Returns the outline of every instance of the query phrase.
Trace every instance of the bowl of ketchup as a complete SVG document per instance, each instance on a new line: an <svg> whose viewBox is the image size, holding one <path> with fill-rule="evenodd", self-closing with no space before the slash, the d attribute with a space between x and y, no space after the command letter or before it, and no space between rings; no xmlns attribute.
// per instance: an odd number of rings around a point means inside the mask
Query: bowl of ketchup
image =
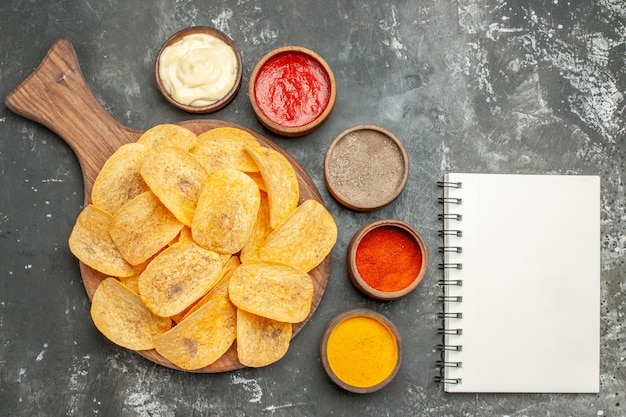
<svg viewBox="0 0 626 417"><path fill-rule="evenodd" d="M323 124L329 117L334 107L336 99L336 82L331 68L321 56L309 49L297 46L286 46L270 51L256 64L251 74L248 93L251 104L258 120L269 130L280 135L290 137L302 136L312 132Z"/></svg>

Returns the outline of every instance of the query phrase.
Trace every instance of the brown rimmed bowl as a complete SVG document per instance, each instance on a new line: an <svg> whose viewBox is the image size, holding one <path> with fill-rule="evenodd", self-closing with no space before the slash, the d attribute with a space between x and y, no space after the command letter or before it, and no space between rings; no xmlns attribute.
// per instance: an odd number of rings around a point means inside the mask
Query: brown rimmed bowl
<svg viewBox="0 0 626 417"><path fill-rule="evenodd" d="M332 381L340 387L346 390L354 393L363 394L371 393L379 390L386 386L393 380L401 366L402 358L402 339L400 333L394 324L387 318L381 314L370 309L362 308L357 308L342 312L333 318L327 325L323 333L320 344L320 350L321 360L324 370ZM338 326L347 321L356 318L364 318L374 320L377 324L381 326L380 330L387 332L393 344L395 343L396 360L386 377L371 385L367 386L361 386L346 380L338 373L340 364L333 363L339 358L329 359L329 350L328 348L329 340ZM366 349L365 344L357 344L353 347ZM361 367L366 368L372 363L361 364ZM360 340L355 337L354 341Z"/></svg>
<svg viewBox="0 0 626 417"><path fill-rule="evenodd" d="M387 301L399 299L414 291L421 282L427 270L428 260L427 248L423 240L416 230L410 225L402 221L393 219L382 219L368 223L357 231L353 236L348 246L346 258L346 262L349 278L357 289L364 294L374 299L381 301ZM382 291L371 286L366 282L358 271L356 259L357 250L362 240L366 235L375 230L384 227L396 228L404 232L411 237L421 253L421 265L416 275L408 285L401 289L394 291ZM394 256L390 252L389 256Z"/></svg>
<svg viewBox="0 0 626 417"><path fill-rule="evenodd" d="M176 107L189 113L198 114L206 114L215 112L227 106L236 96L240 88L242 80L243 66L240 52L233 40L228 36L217 29L206 26L196 26L181 30L172 35L162 46L159 51L156 59L155 68L155 76L157 85L159 90L166 100ZM231 89L220 99L208 105L200 106L195 106L181 103L175 100L167 90L160 76L161 56L166 47L176 43L184 37L193 34L207 34L221 40L233 49L237 63L237 68L235 78L235 82Z"/></svg>
<svg viewBox="0 0 626 417"><path fill-rule="evenodd" d="M409 158L406 150L402 142L398 137L388 130L378 126L366 124L355 126L346 130L337 136L328 148L324 162L324 178L328 190L339 203L352 210L366 212L379 209L389 204L397 198L403 190L408 179L409 171Z"/></svg>
<svg viewBox="0 0 626 417"><path fill-rule="evenodd" d="M249 99L254 112L261 124L274 133L288 137L297 137L306 135L313 132L326 122L333 110L335 105L337 92L336 81L332 69L322 57L312 50L299 46L285 46L270 51L258 61L251 74L248 91ZM307 89L317 89L309 84L303 85L304 81L291 79L284 83L278 73L282 69L290 71L289 67L294 66L305 67L299 63L305 63L314 67L317 72L325 78L325 85L317 87L328 95L326 104L319 109L310 112L316 115L310 120L314 116L307 117L307 123L296 123L293 119L294 107L302 108L302 106L283 105L279 102L283 96L281 88L277 89L278 94L270 94L269 98L263 88L266 83L261 81L266 77L271 78L263 73L270 69L275 72L277 77L273 83L273 87L279 87L285 84L289 84L285 88L298 88L303 86ZM285 116L279 116L263 110L268 107L267 102L272 102L275 107L280 107L275 111L282 111ZM285 64L286 57L295 57L290 64ZM308 111L310 107L306 106Z"/></svg>

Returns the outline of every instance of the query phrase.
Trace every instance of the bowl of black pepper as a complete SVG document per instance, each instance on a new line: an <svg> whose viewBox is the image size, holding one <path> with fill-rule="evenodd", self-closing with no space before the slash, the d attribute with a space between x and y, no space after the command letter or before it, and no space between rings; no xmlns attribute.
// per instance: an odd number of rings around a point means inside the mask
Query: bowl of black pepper
<svg viewBox="0 0 626 417"><path fill-rule="evenodd" d="M338 202L346 207L356 211L371 211L379 209L391 203L401 194L407 182L409 171L409 160L407 152L401 140L389 130L373 125L365 124L349 128L336 137L329 147L324 160L324 177L326 185L329 191Z"/></svg>

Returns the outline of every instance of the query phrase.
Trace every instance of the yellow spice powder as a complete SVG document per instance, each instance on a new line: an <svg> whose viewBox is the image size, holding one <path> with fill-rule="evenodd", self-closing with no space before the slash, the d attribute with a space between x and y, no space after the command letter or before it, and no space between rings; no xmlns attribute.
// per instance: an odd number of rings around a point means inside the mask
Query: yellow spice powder
<svg viewBox="0 0 626 417"><path fill-rule="evenodd" d="M367 388L375 385L386 379L393 371L398 359L398 351L395 337L385 325L374 318L363 316L355 316L342 321L330 334L327 345L327 356L330 368L340 380L346 383L359 388Z"/></svg>

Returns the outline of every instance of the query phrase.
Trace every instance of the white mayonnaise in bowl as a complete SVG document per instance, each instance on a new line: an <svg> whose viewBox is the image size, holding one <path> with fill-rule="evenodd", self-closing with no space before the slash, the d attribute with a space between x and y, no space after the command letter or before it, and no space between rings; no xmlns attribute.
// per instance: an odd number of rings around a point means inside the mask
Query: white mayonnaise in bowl
<svg viewBox="0 0 626 417"><path fill-rule="evenodd" d="M227 35L216 29L204 26L198 26L182 30L174 34L164 43L157 56L155 67L155 72L158 88L168 101L184 111L197 114L214 112L224 107L232 101L240 88L242 76L242 62L240 54L235 44Z"/></svg>

